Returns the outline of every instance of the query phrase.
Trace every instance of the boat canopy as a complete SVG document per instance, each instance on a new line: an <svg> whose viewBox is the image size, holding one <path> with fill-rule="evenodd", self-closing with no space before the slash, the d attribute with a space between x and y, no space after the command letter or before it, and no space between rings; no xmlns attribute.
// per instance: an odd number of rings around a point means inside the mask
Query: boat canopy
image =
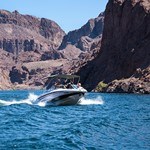
<svg viewBox="0 0 150 150"><path fill-rule="evenodd" d="M72 75L62 74L59 74L55 75L51 75L46 78L55 78L68 79L80 78L80 76L76 75Z"/></svg>
<svg viewBox="0 0 150 150"><path fill-rule="evenodd" d="M56 74L54 75L50 75L45 78L51 79L47 81L47 84L46 89L50 89L51 86L55 84L53 83L59 83L60 85L64 85L69 83L74 84L74 85L79 83L80 79L80 76L76 75L61 74Z"/></svg>

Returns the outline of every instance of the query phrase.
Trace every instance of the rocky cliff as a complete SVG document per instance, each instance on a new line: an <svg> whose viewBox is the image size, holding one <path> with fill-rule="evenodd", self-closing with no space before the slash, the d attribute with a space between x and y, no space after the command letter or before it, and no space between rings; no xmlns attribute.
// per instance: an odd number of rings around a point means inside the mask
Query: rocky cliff
<svg viewBox="0 0 150 150"><path fill-rule="evenodd" d="M82 82L87 89L91 90L96 87L100 81L107 83L109 83L116 79L119 80L127 79L134 75L139 67L142 70L149 70L150 64L150 4L149 0L109 0L105 12L104 28L101 46L100 51L97 57L86 65L77 73L81 75ZM148 87L149 79L147 79L144 84ZM141 77L137 78L138 81ZM146 75L148 78L150 76ZM110 85L112 86L114 82ZM139 81L139 85L141 82ZM135 82L136 85L136 79Z"/></svg>
<svg viewBox="0 0 150 150"><path fill-rule="evenodd" d="M108 84L106 88L102 90L105 92L109 92L124 93L134 93L149 94L150 92L150 67L145 68L147 69L142 69L142 71L139 67L136 71L131 77L125 79L115 80Z"/></svg>
<svg viewBox="0 0 150 150"><path fill-rule="evenodd" d="M16 84L26 84L26 88L30 87L29 86L29 75L33 73L31 73L27 71L27 67L24 71L24 63L37 62L49 60L54 60L63 58L63 56L57 49L60 45L65 34L64 32L54 21L43 18L39 18L28 15L23 15L16 11L12 12L12 13L8 11L4 10L0 10L0 55L1 53L0 62L0 68L1 72L0 89L6 89L10 88ZM4 80L7 84L5 87ZM32 84L35 85L33 82L32 80Z"/></svg>
<svg viewBox="0 0 150 150"><path fill-rule="evenodd" d="M103 23L104 17L103 13L94 19L90 19L87 24L86 24L78 30L70 32L64 37L65 33L55 22L44 18L37 18L33 16L27 15L23 15L16 11L12 12L4 10L0 10L0 53L3 55L0 59L1 64L0 69L5 71L1 75L0 85L0 89L17 88L26 89L31 88L42 87L45 83L41 79L51 73L74 73L85 63L89 60L94 59L98 53L99 49L95 48L101 43L101 39L103 28ZM3 84L6 79L6 75L8 80L7 86Z"/></svg>
<svg viewBox="0 0 150 150"><path fill-rule="evenodd" d="M17 57L20 52L33 51L40 51L53 50L58 48L62 41L63 37L65 34L63 30L53 21L43 18L38 18L28 15L22 15L15 11L11 13L11 12L4 10L0 10L0 48L4 50L12 53L16 55Z"/></svg>
<svg viewBox="0 0 150 150"><path fill-rule="evenodd" d="M91 19L83 26L79 29L77 30L71 31L66 35L65 35L61 44L59 48L61 50L66 48L68 44L69 45L73 45L80 49L80 50L85 51L89 51L91 47L92 44L96 41L100 39L102 35L104 24L104 13L100 13L100 14L97 18L93 19Z"/></svg>
<svg viewBox="0 0 150 150"><path fill-rule="evenodd" d="M100 14L97 18L91 19L84 25L79 29L72 31L71 31L66 35L65 35L59 48L60 52L69 59L71 60L73 59L77 59L81 63L87 61L87 58L91 60L90 57L91 56L92 58L93 53L97 53L94 51L93 52L93 47L94 45L98 45L101 41L104 24L104 13L100 13ZM80 67L81 66L77 67L80 68Z"/></svg>
<svg viewBox="0 0 150 150"><path fill-rule="evenodd" d="M9 70L11 70L11 68L14 64L15 66L15 63L14 58L12 54L7 52L0 49L0 90L3 89L12 89L11 84L9 77Z"/></svg>
<svg viewBox="0 0 150 150"><path fill-rule="evenodd" d="M53 21L43 18L42 19L27 15L22 15L15 11L12 13L2 10L0 12L0 71L1 75L0 82L0 89L27 88L43 87L45 83L42 79L49 74L54 73L76 73L80 75L82 84L89 90L94 89L98 84L106 88L98 88L105 92L150 93L150 34L150 4L149 0L109 0L105 13L105 20L103 12L96 19L91 19L83 26L80 29L72 31L65 35L64 31Z"/></svg>

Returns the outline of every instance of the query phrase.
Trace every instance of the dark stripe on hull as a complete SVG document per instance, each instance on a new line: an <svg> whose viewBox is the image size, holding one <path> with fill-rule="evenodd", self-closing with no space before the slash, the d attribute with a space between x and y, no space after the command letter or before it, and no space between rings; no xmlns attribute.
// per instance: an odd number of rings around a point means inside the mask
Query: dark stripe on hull
<svg viewBox="0 0 150 150"><path fill-rule="evenodd" d="M54 104L55 105L60 106L71 105L75 105L79 103L81 98L84 96L84 93L71 93L73 94L69 94L63 95L51 100L50 102Z"/></svg>

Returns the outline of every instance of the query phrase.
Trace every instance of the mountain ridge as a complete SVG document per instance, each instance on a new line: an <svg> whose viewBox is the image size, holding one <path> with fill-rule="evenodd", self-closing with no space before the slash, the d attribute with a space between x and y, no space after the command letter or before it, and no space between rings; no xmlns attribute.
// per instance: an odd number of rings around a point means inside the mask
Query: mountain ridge
<svg viewBox="0 0 150 150"><path fill-rule="evenodd" d="M72 68L76 66L76 62L80 61L82 63L87 62L92 56L92 60L96 56L97 52L95 49L93 52L93 45L98 44L101 40L101 32L99 37L93 39L89 37L92 32L88 26L88 22L83 28L89 29L83 32L79 29L81 34L83 35L79 35L80 43L84 49L78 48L77 44L67 44L64 49L58 50L63 40L65 35L67 36L61 28L54 22L45 18L38 18L33 16L20 14L18 11L11 12L4 10L0 10L0 52L11 56L9 57L5 57L5 59L1 58L0 62L2 62L1 68L5 68L5 75L6 73L10 90L12 87L17 88L42 88L44 85L42 78L52 73L76 73ZM10 59L13 61L9 64L9 68L6 68L5 67L9 60ZM103 25L103 18L99 22L101 27ZM100 19L96 18L91 21L95 22ZM94 22L92 29L97 25ZM4 83L4 78L2 78L3 82L0 84ZM72 32L79 32L77 30ZM78 70L80 66L77 66ZM1 89L5 88L0 87ZM78 41L75 42L78 43Z"/></svg>
<svg viewBox="0 0 150 150"><path fill-rule="evenodd" d="M71 31L67 34L54 22L45 18L41 19L28 15L21 15L16 11L12 13L8 11L0 11L0 51L1 55L0 62L0 69L5 71L1 74L0 85L7 79L7 86L0 86L1 89L8 87L22 88L43 88L46 82L41 79L49 74L77 74L81 76L81 82L86 89L104 92L139 93L146 94L150 93L150 34L150 5L149 0L109 0L104 13L100 13L98 17L90 20L78 30ZM21 36L21 31L26 34ZM16 37L19 37L17 41Z"/></svg>

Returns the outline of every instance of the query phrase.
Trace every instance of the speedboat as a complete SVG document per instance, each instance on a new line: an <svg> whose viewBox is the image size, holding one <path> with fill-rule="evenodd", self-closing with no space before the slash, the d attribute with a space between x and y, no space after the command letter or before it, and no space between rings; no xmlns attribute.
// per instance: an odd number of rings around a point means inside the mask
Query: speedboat
<svg viewBox="0 0 150 150"><path fill-rule="evenodd" d="M80 77L76 75L64 75L60 74L62 75L54 75L47 77L50 79L54 80L54 79L58 81L54 83L56 84L51 84L50 88L48 88L47 92L41 95L37 98L36 102L46 102L48 104L56 106L73 105L75 105L79 103L81 99L87 91L87 90L80 86L82 85L79 83ZM49 84L46 86L49 87ZM65 84L64 82L65 79Z"/></svg>

